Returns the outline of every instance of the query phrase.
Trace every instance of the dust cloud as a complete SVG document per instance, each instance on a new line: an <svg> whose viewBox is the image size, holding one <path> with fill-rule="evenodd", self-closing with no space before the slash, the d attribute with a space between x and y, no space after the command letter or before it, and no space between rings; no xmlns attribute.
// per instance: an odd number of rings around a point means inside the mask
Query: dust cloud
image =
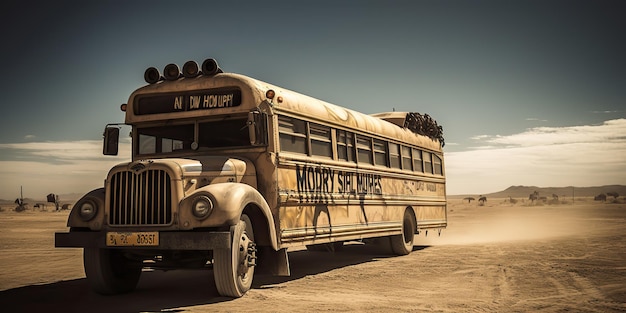
<svg viewBox="0 0 626 313"><path fill-rule="evenodd" d="M546 240L561 237L571 237L584 236L597 230L594 225L598 218L589 215L589 210L570 205L534 206L505 206L499 205L495 206L483 206L454 203L448 206L449 213L448 228L442 232L440 237L437 233L429 232L427 236L424 232L416 238L418 244L431 245L467 245L515 241ZM464 227L455 227L462 224Z"/></svg>

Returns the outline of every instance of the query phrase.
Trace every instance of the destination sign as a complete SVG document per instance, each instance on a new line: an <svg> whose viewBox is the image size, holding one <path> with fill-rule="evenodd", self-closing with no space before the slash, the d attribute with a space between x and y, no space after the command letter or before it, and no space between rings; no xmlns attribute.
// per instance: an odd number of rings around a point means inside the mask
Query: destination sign
<svg viewBox="0 0 626 313"><path fill-rule="evenodd" d="M209 110L213 109L235 107L241 105L241 91L238 89L211 89L207 90L170 94L148 95L138 98L134 110L135 115L141 115L165 113L182 112L200 110Z"/></svg>

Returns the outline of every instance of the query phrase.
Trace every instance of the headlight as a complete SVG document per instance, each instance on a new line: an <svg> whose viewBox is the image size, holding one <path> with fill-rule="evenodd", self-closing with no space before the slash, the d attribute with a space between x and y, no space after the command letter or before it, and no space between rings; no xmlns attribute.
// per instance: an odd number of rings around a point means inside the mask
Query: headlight
<svg viewBox="0 0 626 313"><path fill-rule="evenodd" d="M203 219L209 216L212 211L213 207L213 203L209 197L205 196L200 196L193 201L192 208L192 212L195 217L199 219Z"/></svg>
<svg viewBox="0 0 626 313"><path fill-rule="evenodd" d="M88 221L94 218L97 212L97 207L94 202L90 201L85 201L80 205L79 212L80 217L85 221Z"/></svg>

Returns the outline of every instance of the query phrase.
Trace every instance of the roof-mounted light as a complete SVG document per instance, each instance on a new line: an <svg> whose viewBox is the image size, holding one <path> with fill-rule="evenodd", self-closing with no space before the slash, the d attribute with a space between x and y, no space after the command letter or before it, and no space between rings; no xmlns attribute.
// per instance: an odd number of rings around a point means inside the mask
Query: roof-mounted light
<svg viewBox="0 0 626 313"><path fill-rule="evenodd" d="M125 103L120 105L120 109L122 112L126 112L127 106L127 104Z"/></svg>
<svg viewBox="0 0 626 313"><path fill-rule="evenodd" d="M153 84L157 82L162 79L162 77L158 69L154 67L151 67L145 70L144 77L145 81L150 84Z"/></svg>
<svg viewBox="0 0 626 313"><path fill-rule="evenodd" d="M164 70L164 75L165 79L170 80L176 80L180 77L181 73L180 72L180 68L175 64L171 63L167 65L166 66Z"/></svg>
<svg viewBox="0 0 626 313"><path fill-rule="evenodd" d="M202 74L204 75L211 76L219 73L223 73L223 72L219 67L215 59L206 59L202 64Z"/></svg>
<svg viewBox="0 0 626 313"><path fill-rule="evenodd" d="M183 70L182 72L184 77L189 78L197 77L200 73L198 64L194 61L187 61L183 66Z"/></svg>

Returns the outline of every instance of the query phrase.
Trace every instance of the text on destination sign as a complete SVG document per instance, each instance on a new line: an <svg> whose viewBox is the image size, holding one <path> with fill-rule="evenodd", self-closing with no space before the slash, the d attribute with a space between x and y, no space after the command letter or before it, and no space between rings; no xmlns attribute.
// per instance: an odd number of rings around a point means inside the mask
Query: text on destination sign
<svg viewBox="0 0 626 313"><path fill-rule="evenodd" d="M192 111L197 110L209 110L213 109L235 107L241 105L241 92L237 89L220 89L218 90L206 90L172 94L165 94L141 96L134 107L134 114L139 115L166 113Z"/></svg>

